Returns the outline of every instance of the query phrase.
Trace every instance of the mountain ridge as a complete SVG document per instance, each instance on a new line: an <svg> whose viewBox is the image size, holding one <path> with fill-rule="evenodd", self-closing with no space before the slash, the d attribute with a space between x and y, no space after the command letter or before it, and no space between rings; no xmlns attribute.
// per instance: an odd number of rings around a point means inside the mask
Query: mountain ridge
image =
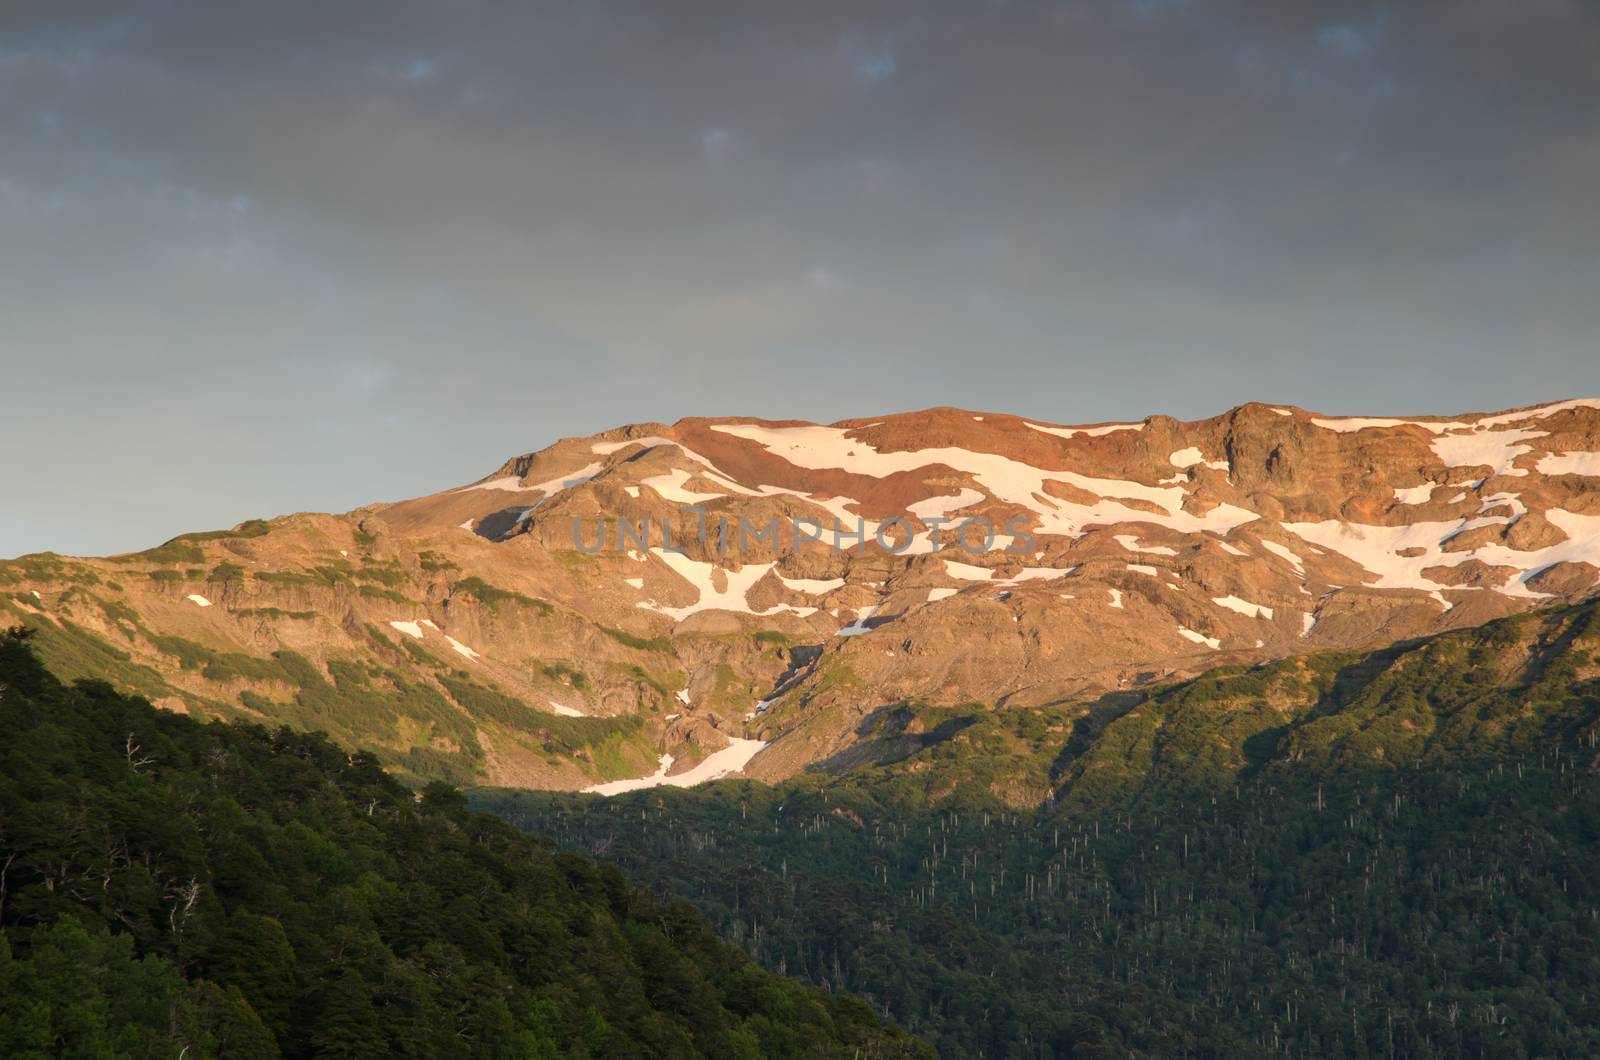
<svg viewBox="0 0 1600 1060"><path fill-rule="evenodd" d="M759 742L745 772L772 780L848 755L866 718L896 703L983 703L987 709L1082 701L1212 669L1331 648L1369 648L1592 595L1600 574L1600 399L1572 399L1500 412L1418 417L1331 417L1283 405L1248 403L1201 421L1165 417L1077 426L947 407L822 423L725 417L627 425L512 457L475 483L337 515L302 513L176 538L155 549L98 559L40 554L0 563L0 608L41 628L40 648L70 675L103 666L169 709L319 727L350 743L373 743L389 767L413 777L566 789L716 772L716 755ZM992 547L968 551L946 536L960 519L993 529ZM658 538L614 540L645 522L674 532L672 552ZM692 534L694 508L728 536ZM616 531L610 546L590 550L602 522ZM794 543L808 519L824 539ZM851 532L838 550L825 537L832 526ZM773 539L738 535L778 523Z"/></svg>

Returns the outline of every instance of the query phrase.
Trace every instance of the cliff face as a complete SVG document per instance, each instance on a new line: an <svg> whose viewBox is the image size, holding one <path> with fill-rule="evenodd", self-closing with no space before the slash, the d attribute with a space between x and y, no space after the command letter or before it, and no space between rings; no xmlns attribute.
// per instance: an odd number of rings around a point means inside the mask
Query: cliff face
<svg viewBox="0 0 1600 1060"><path fill-rule="evenodd" d="M650 775L697 779L731 768L776 778L846 751L873 710L896 703L1023 705L1084 698L1230 662L1267 660L1318 648L1379 645L1593 594L1600 571L1600 400L1578 400L1504 413L1400 420L1322 417L1299 409L1251 404L1210 419L1070 427L948 408L831 425L727 419L630 426L515 458L478 483L410 501L335 515L295 515L219 533L190 535L145 553L100 559L29 556L0 566L7 620L40 626L44 652L69 673L113 660L118 678L172 709L317 727L383 748L390 766L413 774L526 786L577 787Z"/></svg>

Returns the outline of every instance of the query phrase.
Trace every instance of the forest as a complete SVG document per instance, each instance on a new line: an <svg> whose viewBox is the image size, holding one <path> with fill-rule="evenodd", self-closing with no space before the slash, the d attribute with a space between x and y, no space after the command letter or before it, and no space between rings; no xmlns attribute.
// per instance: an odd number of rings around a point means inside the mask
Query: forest
<svg viewBox="0 0 1600 1060"><path fill-rule="evenodd" d="M552 793L479 791L474 802L574 849L609 861L662 895L692 899L726 935L767 967L858 995L950 1057L1580 1057L1600 1055L1600 762L1600 660L1593 604L1515 618L1374 654L1340 653L1221 671L1076 713L971 717L953 725L947 711L929 712L928 729L958 734L905 756L839 776L806 774L776 788L739 780L693 790L657 789L608 800ZM1000 779L1036 770L1049 776L1046 798L1020 807Z"/></svg>
<svg viewBox="0 0 1600 1060"><path fill-rule="evenodd" d="M528 837L489 815L469 811L463 794L439 782L413 792L386 774L372 755L338 748L323 736L250 725L199 724L90 679L65 687L39 664L21 627L0 634L0 1057L272 1058L909 1057L932 1056L926 1045L882 1023L865 1002L768 973L718 937L692 906L631 887L618 871Z"/></svg>

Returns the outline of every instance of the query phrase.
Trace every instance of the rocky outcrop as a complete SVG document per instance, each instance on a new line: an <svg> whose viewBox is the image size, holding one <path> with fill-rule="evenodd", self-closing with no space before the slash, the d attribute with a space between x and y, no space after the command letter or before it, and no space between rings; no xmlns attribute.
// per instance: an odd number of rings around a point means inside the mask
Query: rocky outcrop
<svg viewBox="0 0 1600 1060"><path fill-rule="evenodd" d="M1355 419L1255 403L1193 423L1164 417L1075 427L949 408L827 425L720 418L628 426L513 458L473 485L337 516L297 515L228 534L197 535L136 556L0 564L1 601L15 620L59 623L61 637L94 636L163 683L155 692L200 714L317 723L318 713L404 703L365 728L402 762L461 761L486 781L570 788L653 769L663 753L681 773L738 738L769 742L748 768L761 777L872 757L858 742L890 738L863 722L910 702L1001 708L1102 695L1230 662L1256 662L1319 648L1377 646L1595 592L1600 547L1600 401L1575 401L1488 415Z"/></svg>

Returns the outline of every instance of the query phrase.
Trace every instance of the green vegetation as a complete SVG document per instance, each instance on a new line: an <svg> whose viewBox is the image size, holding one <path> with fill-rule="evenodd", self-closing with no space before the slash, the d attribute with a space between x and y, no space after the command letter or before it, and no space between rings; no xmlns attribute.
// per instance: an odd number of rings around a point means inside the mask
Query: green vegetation
<svg viewBox="0 0 1600 1060"><path fill-rule="evenodd" d="M226 586L231 584L236 585L242 585L247 575L245 571L241 566L228 562L221 562L215 566L207 577L208 581Z"/></svg>
<svg viewBox="0 0 1600 1060"><path fill-rule="evenodd" d="M652 637L641 637L623 630L597 624L598 629L607 636L627 647L642 651L667 653L672 651L671 637L665 634Z"/></svg>
<svg viewBox="0 0 1600 1060"><path fill-rule="evenodd" d="M772 788L744 781L602 799L553 793L482 792L479 803L580 849L604 849L636 880L695 901L725 933L761 962L864 995L949 1057L1511 1057L1600 1055L1600 645L1596 603L1521 617L1371 654L1337 653L1220 671L1170 686L1047 710L895 705L866 719L860 757Z"/></svg>
<svg viewBox="0 0 1600 1060"><path fill-rule="evenodd" d="M353 1058L756 1057L918 1057L927 1047L881 1025L862 1002L775 977L717 939L691 908L629 888L616 871L552 849L485 815L471 814L453 789L431 784L420 799L383 774L376 759L288 729L196 724L91 681L67 689L40 667L17 632L0 638L0 896L0 1055L15 1057Z"/></svg>
<svg viewBox="0 0 1600 1060"><path fill-rule="evenodd" d="M266 520L252 519L242 523L234 529L202 532L192 532L179 535L166 544L171 545L175 543L196 543L223 540L250 539L262 537L270 532L271 526Z"/></svg>
<svg viewBox="0 0 1600 1060"><path fill-rule="evenodd" d="M404 584L410 579L403 570L384 566L364 566L353 571L351 576L356 580L374 582L391 587Z"/></svg>
<svg viewBox="0 0 1600 1060"><path fill-rule="evenodd" d="M86 585L97 585L101 580L95 572L85 567L64 560L56 554L45 552L25 555L9 561L0 561L0 584L16 584L28 581L65 581Z"/></svg>
<svg viewBox="0 0 1600 1060"><path fill-rule="evenodd" d="M569 717L535 709L491 686L481 684L459 675L441 675L440 680L454 699L475 718L493 722L508 729L532 736L541 743L546 753L567 755L602 745L614 739L636 736L644 726L639 715L612 717Z"/></svg>
<svg viewBox="0 0 1600 1060"><path fill-rule="evenodd" d="M455 582L451 592L472 596L492 610L497 610L502 603L514 603L520 606L536 610L545 616L553 613L553 606L546 601L526 596L519 592L497 588L476 577L471 577Z"/></svg>
<svg viewBox="0 0 1600 1060"><path fill-rule="evenodd" d="M360 596L371 599L379 599L394 603L407 604L414 603L409 598L398 592L376 586L362 584L358 590Z"/></svg>
<svg viewBox="0 0 1600 1060"><path fill-rule="evenodd" d="M241 618L260 618L298 620L306 621L316 619L319 615L313 611L292 611L284 610L274 607L260 607L256 608L245 608L234 612L235 616Z"/></svg>
<svg viewBox="0 0 1600 1060"><path fill-rule="evenodd" d="M171 565L203 563L206 555L199 547L180 538L141 552L118 556L107 557L113 563L145 563Z"/></svg>
<svg viewBox="0 0 1600 1060"><path fill-rule="evenodd" d="M433 551L424 550L418 554L421 569L426 572L456 571L460 569L458 565L441 554Z"/></svg>
<svg viewBox="0 0 1600 1060"><path fill-rule="evenodd" d="M579 691L587 691L591 686L587 673L561 662L543 663L536 659L532 661L534 668L545 677L559 682Z"/></svg>

